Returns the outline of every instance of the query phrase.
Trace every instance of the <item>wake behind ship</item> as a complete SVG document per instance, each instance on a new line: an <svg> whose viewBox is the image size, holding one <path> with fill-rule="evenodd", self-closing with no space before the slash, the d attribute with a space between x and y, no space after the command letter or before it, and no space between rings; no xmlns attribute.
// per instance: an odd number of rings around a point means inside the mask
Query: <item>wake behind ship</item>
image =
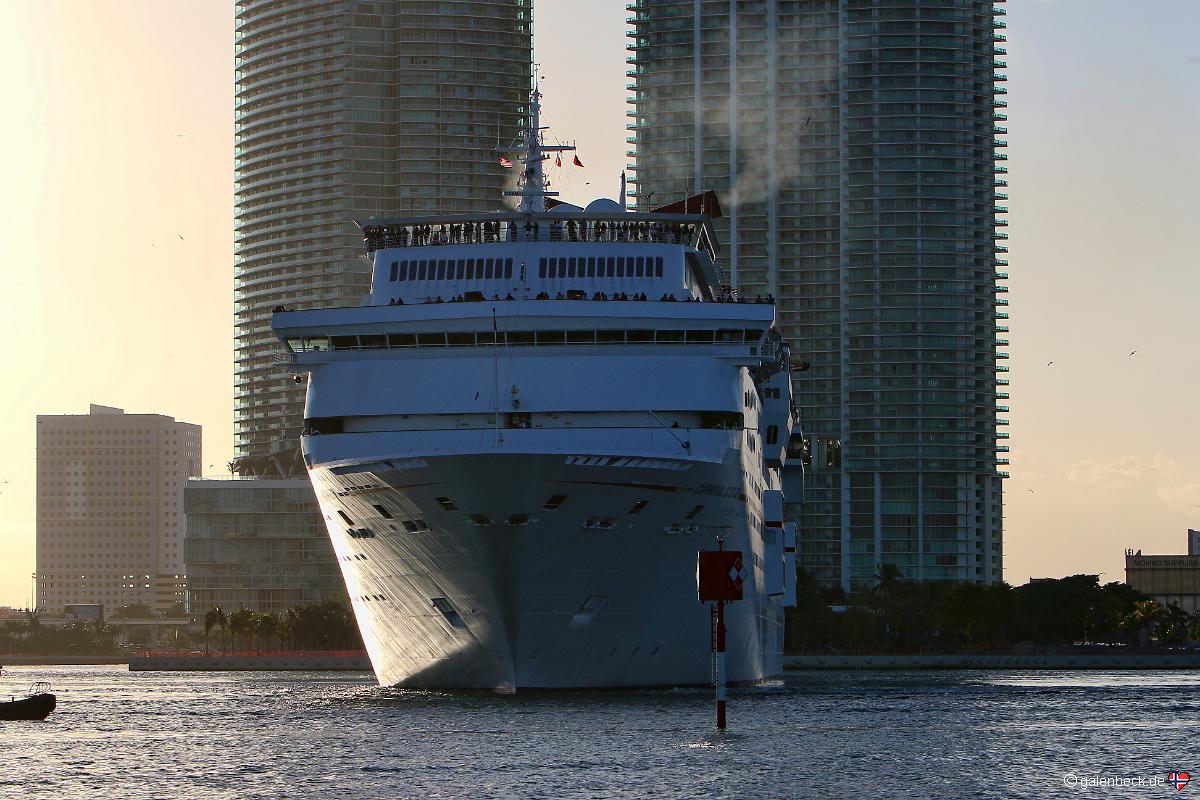
<svg viewBox="0 0 1200 800"><path fill-rule="evenodd" d="M734 682L756 682L780 672L784 606L794 603L794 526L784 523L780 476L793 426L789 352L774 329L774 304L738 301L720 271L709 212L720 213L709 194L647 213L628 213L623 201L595 200L585 208L559 203L548 209L542 163L555 148L542 144L536 91L521 156L522 182L518 211L359 222L373 264L372 291L359 307L278 312L272 325L289 350L289 369L308 382L302 450L372 664L382 685L492 689L696 685L710 681L710 615L696 597L696 551L723 546L744 551L744 600L728 607L728 676Z"/></svg>

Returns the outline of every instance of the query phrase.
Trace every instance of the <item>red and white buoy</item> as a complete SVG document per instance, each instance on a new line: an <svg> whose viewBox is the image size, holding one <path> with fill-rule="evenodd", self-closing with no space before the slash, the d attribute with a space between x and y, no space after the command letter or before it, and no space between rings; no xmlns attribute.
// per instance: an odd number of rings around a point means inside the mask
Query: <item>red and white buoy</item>
<svg viewBox="0 0 1200 800"><path fill-rule="evenodd" d="M726 629L724 613L724 603L742 600L742 560L740 551L727 551L723 549L723 539L718 539L718 551L699 551L698 556L697 581L699 602L711 602L711 621L712 671L716 695L716 727L722 730L726 728L727 679L726 666Z"/></svg>

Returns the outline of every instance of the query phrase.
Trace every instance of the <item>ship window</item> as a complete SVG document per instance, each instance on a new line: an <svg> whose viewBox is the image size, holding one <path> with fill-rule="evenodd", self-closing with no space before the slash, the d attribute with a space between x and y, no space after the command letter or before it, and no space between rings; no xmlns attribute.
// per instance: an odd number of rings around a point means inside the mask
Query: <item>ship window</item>
<svg viewBox="0 0 1200 800"><path fill-rule="evenodd" d="M457 507L454 504L448 497L436 497L435 500L446 510L451 511L456 510Z"/></svg>
<svg viewBox="0 0 1200 800"><path fill-rule="evenodd" d="M444 260L439 260L438 265L437 280L444 280L446 277L446 268L447 262Z"/></svg>
<svg viewBox="0 0 1200 800"><path fill-rule="evenodd" d="M480 345L495 345L497 336L495 332L489 331L485 332L478 332L476 335L477 343Z"/></svg>
<svg viewBox="0 0 1200 800"><path fill-rule="evenodd" d="M356 349L358 346L358 336L334 336L329 338L334 349Z"/></svg>
<svg viewBox="0 0 1200 800"><path fill-rule="evenodd" d="M568 497L564 495L554 495L549 498L544 506L544 510L557 510Z"/></svg>
<svg viewBox="0 0 1200 800"><path fill-rule="evenodd" d="M428 261L423 260L419 262L418 271L418 280L426 280L427 265Z"/></svg>
<svg viewBox="0 0 1200 800"><path fill-rule="evenodd" d="M617 277L626 277L626 261L625 257L619 257L617 260Z"/></svg>
<svg viewBox="0 0 1200 800"><path fill-rule="evenodd" d="M484 279L488 280L493 279L494 259L486 259L484 270Z"/></svg>
<svg viewBox="0 0 1200 800"><path fill-rule="evenodd" d="M714 334L713 330L690 330L686 332L686 341L689 343L712 343Z"/></svg>
<svg viewBox="0 0 1200 800"><path fill-rule="evenodd" d="M684 332L677 330L658 330L656 338L658 343L679 343L683 342Z"/></svg>
<svg viewBox="0 0 1200 800"><path fill-rule="evenodd" d="M610 256L607 260L607 264L606 277L614 277L615 273L616 259Z"/></svg>
<svg viewBox="0 0 1200 800"><path fill-rule="evenodd" d="M761 330L753 329L746 329L745 331L746 341L752 343L757 343L761 337L763 332Z"/></svg>
<svg viewBox="0 0 1200 800"><path fill-rule="evenodd" d="M512 429L528 429L532 427L532 418L530 413L522 412L505 413L505 427Z"/></svg>
<svg viewBox="0 0 1200 800"><path fill-rule="evenodd" d="M743 331L739 329L721 329L716 332L716 341L726 343L738 343L742 342L743 336Z"/></svg>
<svg viewBox="0 0 1200 800"><path fill-rule="evenodd" d="M733 430L742 429L744 422L744 417L742 413L736 412L701 412L701 427L705 429L716 429Z"/></svg>
<svg viewBox="0 0 1200 800"><path fill-rule="evenodd" d="M469 517L472 523L477 526L487 526L493 524L489 516L485 514L470 514Z"/></svg>
<svg viewBox="0 0 1200 800"><path fill-rule="evenodd" d="M654 340L654 330L636 329L627 331L627 340L631 343L652 343Z"/></svg>
<svg viewBox="0 0 1200 800"><path fill-rule="evenodd" d="M597 259L594 257L589 257L587 260L587 277L596 277L597 273L596 268L596 263Z"/></svg>
<svg viewBox="0 0 1200 800"><path fill-rule="evenodd" d="M461 280L464 278L466 266L467 262L463 260L459 260L456 265L455 278L457 280Z"/></svg>
<svg viewBox="0 0 1200 800"><path fill-rule="evenodd" d="M567 342L571 344L595 344L595 331L591 330L585 330L583 331L566 331Z"/></svg>
<svg viewBox="0 0 1200 800"><path fill-rule="evenodd" d="M512 278L513 263L512 259L504 259L504 276L507 280Z"/></svg>
<svg viewBox="0 0 1200 800"><path fill-rule="evenodd" d="M511 526L522 526L528 523L530 519L528 514L519 513L510 515L506 523Z"/></svg>
<svg viewBox="0 0 1200 800"><path fill-rule="evenodd" d="M642 500L638 500L632 507L628 513L632 515L638 514L645 508L649 501Z"/></svg>
<svg viewBox="0 0 1200 800"><path fill-rule="evenodd" d="M469 332L460 332L456 333L447 333L447 341L449 346L475 346L475 341L474 334Z"/></svg>
<svg viewBox="0 0 1200 800"><path fill-rule="evenodd" d="M568 259L567 276L572 278L576 276L576 258L572 257Z"/></svg>
<svg viewBox="0 0 1200 800"><path fill-rule="evenodd" d="M476 279L476 260L472 260L468 262L466 270L466 279Z"/></svg>
<svg viewBox="0 0 1200 800"><path fill-rule="evenodd" d="M507 343L510 345L529 345L534 344L534 334L530 331L509 331L507 334Z"/></svg>
<svg viewBox="0 0 1200 800"><path fill-rule="evenodd" d="M403 282L409 280L409 274L410 262L404 262L400 264L399 280ZM414 267L415 272L415 264Z"/></svg>
<svg viewBox="0 0 1200 800"><path fill-rule="evenodd" d="M453 627L463 629L467 628L466 623L453 607L447 599L438 597L431 599L432 604L446 619Z"/></svg>
<svg viewBox="0 0 1200 800"><path fill-rule="evenodd" d="M654 258L655 266L655 277L663 277L663 258L661 257Z"/></svg>
<svg viewBox="0 0 1200 800"><path fill-rule="evenodd" d="M619 344L624 343L626 333L622 330L601 330L597 332L597 344Z"/></svg>
<svg viewBox="0 0 1200 800"><path fill-rule="evenodd" d="M704 506L702 505L696 505L686 516L685 518L690 520L695 518L702 510Z"/></svg>
<svg viewBox="0 0 1200 800"><path fill-rule="evenodd" d="M392 519L393 517L391 513L382 505L378 504L373 504L373 506L380 514L383 518L388 519Z"/></svg>
<svg viewBox="0 0 1200 800"><path fill-rule="evenodd" d="M354 523L353 519L351 519L345 511L341 509L338 509L337 512L342 519L348 524L353 525Z"/></svg>
<svg viewBox="0 0 1200 800"><path fill-rule="evenodd" d="M389 347L410 347L415 345L416 339L415 334L388 334Z"/></svg>
<svg viewBox="0 0 1200 800"><path fill-rule="evenodd" d="M539 278L546 278L547 274L548 260L544 258L539 259ZM552 264L554 259L549 259L549 263Z"/></svg>
<svg viewBox="0 0 1200 800"><path fill-rule="evenodd" d="M767 427L766 438L766 444L772 445L776 443L778 439L778 425L771 425Z"/></svg>
<svg viewBox="0 0 1200 800"><path fill-rule="evenodd" d="M380 334L374 335L364 335L360 336L360 343L362 348L367 349L383 349L387 347L387 340L385 335Z"/></svg>
<svg viewBox="0 0 1200 800"><path fill-rule="evenodd" d="M417 334L418 346L444 346L446 342L444 333L421 333Z"/></svg>
<svg viewBox="0 0 1200 800"><path fill-rule="evenodd" d="M644 277L645 261L644 257L636 257L636 277Z"/></svg>
<svg viewBox="0 0 1200 800"><path fill-rule="evenodd" d="M325 417L323 418L310 418L305 421L305 432L307 435L332 434L342 433L344 430L344 417Z"/></svg>
<svg viewBox="0 0 1200 800"><path fill-rule="evenodd" d="M536 342L540 345L560 345L565 344L565 331L540 331L536 333Z"/></svg>
<svg viewBox="0 0 1200 800"><path fill-rule="evenodd" d="M390 281L396 282L398 278L399 262L397 261L392 261L390 268Z"/></svg>

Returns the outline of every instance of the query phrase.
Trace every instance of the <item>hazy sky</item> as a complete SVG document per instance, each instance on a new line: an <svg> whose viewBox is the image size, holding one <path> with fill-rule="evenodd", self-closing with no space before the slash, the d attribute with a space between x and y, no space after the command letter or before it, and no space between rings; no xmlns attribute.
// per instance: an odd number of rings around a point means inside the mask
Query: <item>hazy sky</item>
<svg viewBox="0 0 1200 800"><path fill-rule="evenodd" d="M1104 580L1123 579L1123 549L1182 553L1186 527L1200 527L1200 374L1196 352L1200 297L1198 202L1200 121L1200 3L1184 0L1131 3L1114 0L1009 0L1009 149L1012 478L1006 482L1005 579L1104 571ZM0 69L6 113L0 140L7 155L0 212L3 291L0 338L5 374L0 419L0 604L27 604L34 566L36 413L85 413L90 402L164 414L203 425L206 472L219 473L232 454L232 4L223 2L0 0ZM576 140L585 167L551 171L568 201L615 194L625 149L625 0L537 0L536 41L544 78L546 120L560 138Z"/></svg>

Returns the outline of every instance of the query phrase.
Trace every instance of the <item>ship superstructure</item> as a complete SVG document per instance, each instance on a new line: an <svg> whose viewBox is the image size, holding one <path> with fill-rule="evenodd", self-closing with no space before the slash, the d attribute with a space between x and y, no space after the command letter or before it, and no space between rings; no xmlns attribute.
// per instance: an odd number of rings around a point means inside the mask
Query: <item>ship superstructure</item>
<svg viewBox="0 0 1200 800"><path fill-rule="evenodd" d="M774 329L771 301L739 301L720 271L710 217L720 211L707 195L650 213L630 213L611 199L549 208L542 164L551 148L542 144L536 91L522 151L518 210L483 214L361 221L373 268L372 291L359 307L278 312L272 325L289 350L289 368L308 384L302 450L379 682L414 687L507 689L704 684L709 680L709 611L696 598L696 553L717 543L745 552L745 599L728 610L728 670L731 681L755 682L780 672L784 606L794 601L794 526L784 524L780 475L793 427L789 352Z"/></svg>

